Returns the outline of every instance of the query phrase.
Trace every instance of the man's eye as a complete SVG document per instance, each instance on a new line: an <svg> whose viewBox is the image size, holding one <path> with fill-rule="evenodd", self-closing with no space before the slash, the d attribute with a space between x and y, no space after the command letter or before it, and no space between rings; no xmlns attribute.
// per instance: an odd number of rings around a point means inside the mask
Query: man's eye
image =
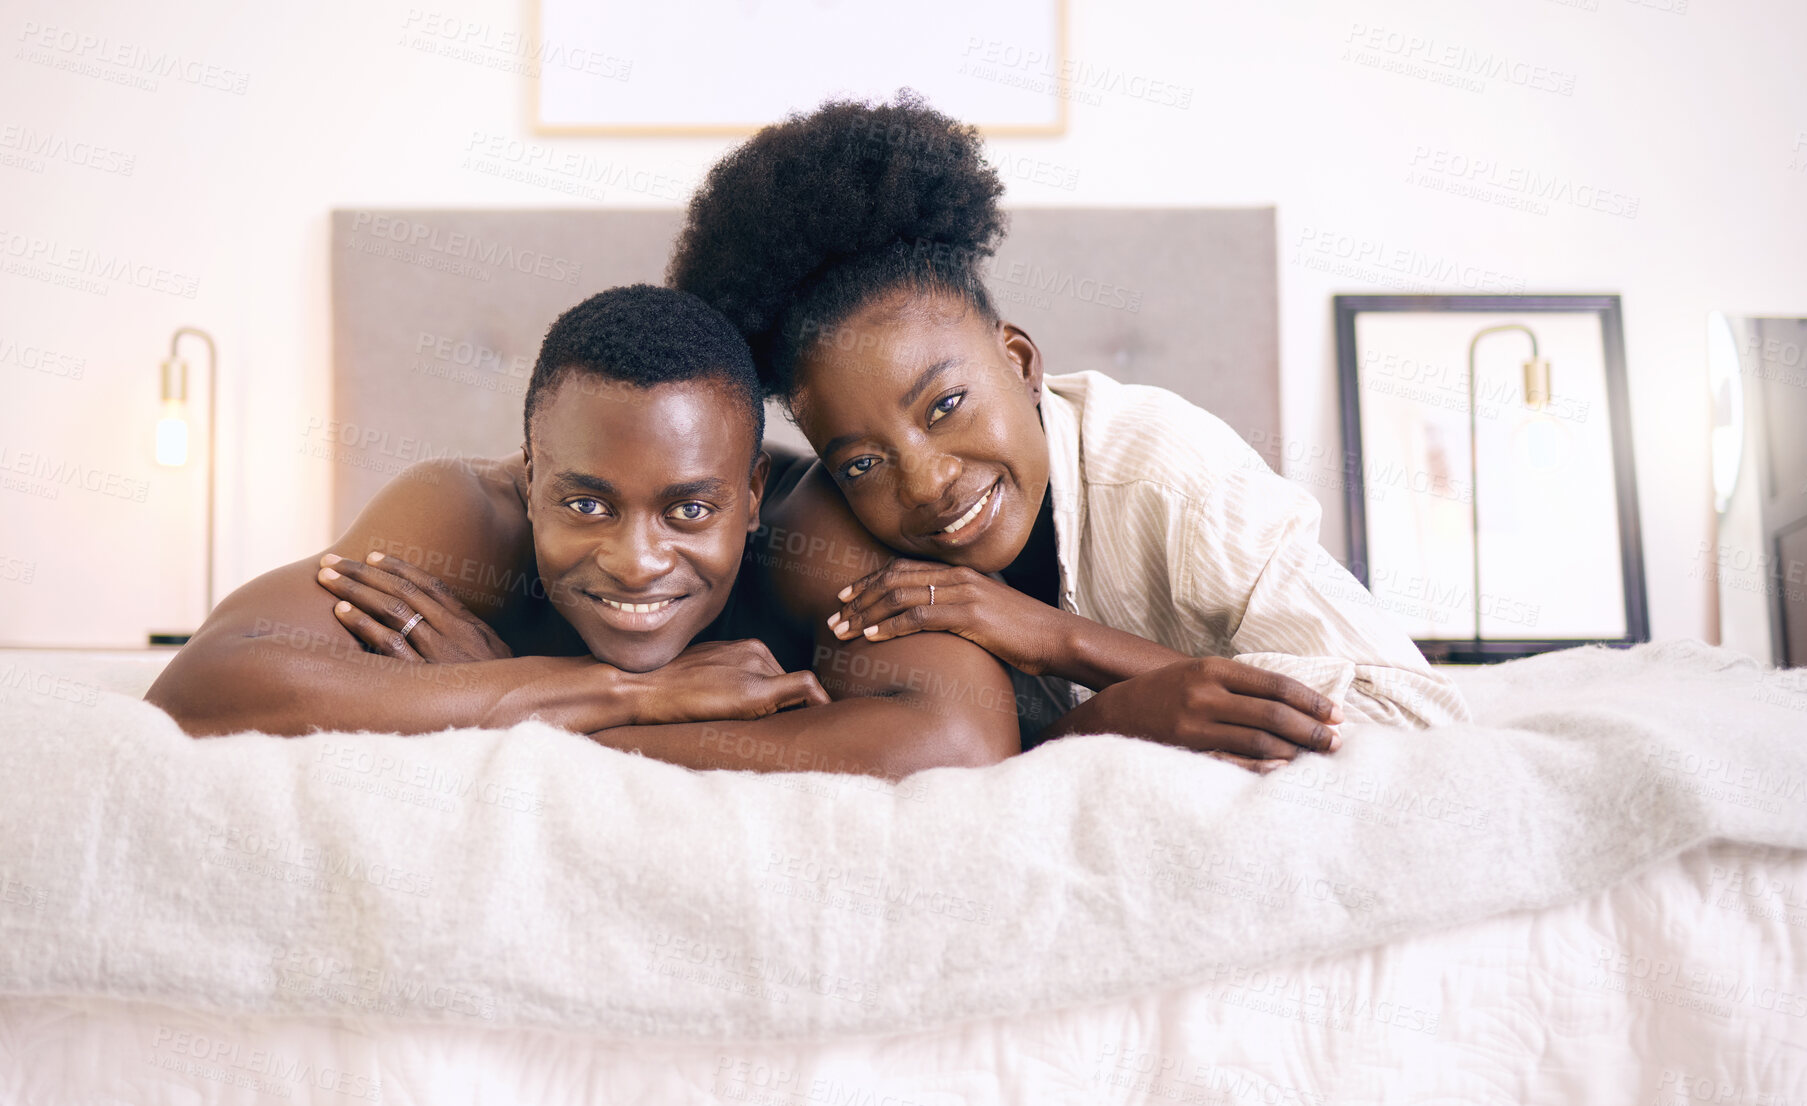
<svg viewBox="0 0 1807 1106"><path fill-rule="evenodd" d="M606 508L599 500L588 497L583 497L567 501L566 506L578 514L589 516L596 516L605 513Z"/></svg>
<svg viewBox="0 0 1807 1106"><path fill-rule="evenodd" d="M669 513L671 517L683 521L701 521L714 512L708 505L698 502L687 502L676 505Z"/></svg>
<svg viewBox="0 0 1807 1106"><path fill-rule="evenodd" d="M964 397L964 393L954 393L940 399L932 406L928 419L928 424L933 425L943 417L951 413L959 407Z"/></svg>
<svg viewBox="0 0 1807 1106"><path fill-rule="evenodd" d="M843 466L841 473L843 479L851 480L866 472L875 464L877 459L873 457L866 456L857 458Z"/></svg>

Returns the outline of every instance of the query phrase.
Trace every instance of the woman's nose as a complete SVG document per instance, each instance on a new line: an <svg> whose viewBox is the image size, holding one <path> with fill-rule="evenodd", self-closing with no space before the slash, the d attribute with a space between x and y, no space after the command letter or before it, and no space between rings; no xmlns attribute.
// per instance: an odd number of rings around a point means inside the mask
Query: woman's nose
<svg viewBox="0 0 1807 1106"><path fill-rule="evenodd" d="M909 454L901 458L898 498L901 505L913 509L937 502L943 498L960 474L962 467L958 459L946 453Z"/></svg>

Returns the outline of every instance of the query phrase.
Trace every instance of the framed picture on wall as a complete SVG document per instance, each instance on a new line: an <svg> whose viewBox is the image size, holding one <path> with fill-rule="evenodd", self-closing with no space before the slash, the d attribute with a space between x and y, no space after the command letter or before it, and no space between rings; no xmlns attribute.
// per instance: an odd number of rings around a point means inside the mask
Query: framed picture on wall
<svg viewBox="0 0 1807 1106"><path fill-rule="evenodd" d="M976 6L956 0L922 0L906 5L867 5L828 0L671 0L654 4L613 0L530 0L533 21L527 39L534 130L546 134L745 134L832 97L888 99L905 86L922 93L936 109L995 135L1048 135L1064 133L1068 98L1087 93L1088 78L1067 63L1064 0L997 0Z"/></svg>
<svg viewBox="0 0 1807 1106"><path fill-rule="evenodd" d="M1334 297L1348 515L1350 570L1434 661L1470 663L1496 661L1589 643L1623 646L1649 639L1619 297L1610 295L1541 296L1340 296Z"/></svg>

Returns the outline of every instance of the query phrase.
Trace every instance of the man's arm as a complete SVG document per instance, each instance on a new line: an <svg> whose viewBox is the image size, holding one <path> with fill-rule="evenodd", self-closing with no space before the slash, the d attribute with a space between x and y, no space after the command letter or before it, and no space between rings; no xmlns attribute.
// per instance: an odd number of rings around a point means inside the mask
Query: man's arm
<svg viewBox="0 0 1807 1106"><path fill-rule="evenodd" d="M245 584L222 602L151 687L145 698L169 712L188 733L202 735L254 730L277 734L301 734L317 728L418 733L462 725L506 725L535 713L590 727L630 719L634 711L615 671L586 657L525 657L468 664L427 666L367 653L333 613L333 597L318 585L316 556L276 569ZM423 559L437 557L468 604L493 621L525 593L516 580L525 515L513 520L506 509L506 475L483 463L425 462L410 467L381 491L329 551L354 560L374 549L427 551ZM458 582L459 566L479 566L462 585Z"/></svg>
<svg viewBox="0 0 1807 1106"><path fill-rule="evenodd" d="M828 630L827 617L839 610L838 591L888 560L891 554L864 532L818 464L783 502L762 512L765 522L754 540L759 579L743 581L743 586L772 588L779 605L800 631L814 637L813 668L834 703L752 721L611 729L591 735L602 743L693 767L770 771L836 771L899 778L930 767L989 765L1021 751L1013 687L1004 666L984 649L951 633L922 633L883 642L840 641Z"/></svg>

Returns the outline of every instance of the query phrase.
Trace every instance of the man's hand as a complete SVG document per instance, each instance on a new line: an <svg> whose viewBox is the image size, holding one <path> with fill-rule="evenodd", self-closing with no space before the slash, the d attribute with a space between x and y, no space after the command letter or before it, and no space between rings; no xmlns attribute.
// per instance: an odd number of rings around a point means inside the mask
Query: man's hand
<svg viewBox="0 0 1807 1106"><path fill-rule="evenodd" d="M1065 732L1081 732L1080 723L1093 727L1083 732L1115 732L1205 752L1264 773L1293 759L1300 751L1333 752L1342 744L1334 724L1344 719L1340 706L1296 680L1227 658L1211 657L1183 661L1108 687L1073 713Z"/></svg>
<svg viewBox="0 0 1807 1106"><path fill-rule="evenodd" d="M398 659L439 663L458 663L509 658L514 654L489 625L470 612L443 581L402 559L372 551L364 564L327 553L317 577L322 587L341 600L333 608L340 622L371 650Z"/></svg>
<svg viewBox="0 0 1807 1106"><path fill-rule="evenodd" d="M637 725L756 719L793 707L825 704L830 701L813 672L786 673L761 641L749 640L694 644L665 666L651 673L625 673L587 658L548 658L547 671L528 688L548 705L532 712L546 720L581 732L608 727L586 724L591 712L578 701L595 693L594 679L608 673ZM341 600L334 608L340 621L374 651L399 659L449 664L508 658L512 653L487 624L470 613L439 579L401 559L372 553L365 564L327 554L318 577L321 585ZM534 694L509 697L514 707L534 698ZM622 724L612 717L609 726Z"/></svg>
<svg viewBox="0 0 1807 1106"><path fill-rule="evenodd" d="M764 643L756 639L694 643L662 668L648 673L622 675L635 702L634 723L640 725L762 718L788 708L824 705L831 701L812 671L785 672Z"/></svg>
<svg viewBox="0 0 1807 1106"><path fill-rule="evenodd" d="M1059 637L1054 624L1065 614L1001 582L967 567L898 557L882 569L847 586L840 592L841 608L828 620L831 631L842 641L859 638L879 642L922 631L946 631L966 638L1021 671L1032 675L1050 672L1050 647Z"/></svg>
<svg viewBox="0 0 1807 1106"><path fill-rule="evenodd" d="M762 642L747 640L695 644L664 667L649 673L628 673L587 656L522 658L511 662L524 677L500 697L479 724L501 728L532 717L575 733L591 733L623 727L761 719L790 707L827 704L829 700L812 671L785 673Z"/></svg>

